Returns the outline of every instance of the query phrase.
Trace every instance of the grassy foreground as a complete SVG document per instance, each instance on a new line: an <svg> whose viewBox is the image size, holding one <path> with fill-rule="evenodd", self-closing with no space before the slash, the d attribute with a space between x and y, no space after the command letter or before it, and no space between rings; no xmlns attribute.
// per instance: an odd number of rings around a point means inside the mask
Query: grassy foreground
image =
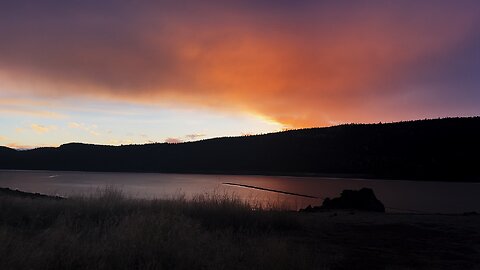
<svg viewBox="0 0 480 270"><path fill-rule="evenodd" d="M218 194L197 196L192 201L181 197L168 200L144 200L127 198L117 191L108 189L95 196L62 200L39 197L29 197L0 194L0 269L480 269L480 216L403 215L339 212L330 212L309 214L276 210L254 210L234 196Z"/></svg>

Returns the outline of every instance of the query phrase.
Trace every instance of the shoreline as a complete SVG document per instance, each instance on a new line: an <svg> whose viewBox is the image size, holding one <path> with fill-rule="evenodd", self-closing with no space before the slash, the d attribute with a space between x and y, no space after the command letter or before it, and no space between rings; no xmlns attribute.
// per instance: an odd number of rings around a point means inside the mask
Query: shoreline
<svg viewBox="0 0 480 270"><path fill-rule="evenodd" d="M464 181L451 181L439 179L418 179L378 177L362 174L329 174L307 173L286 174L266 172L265 173L245 172L166 172L144 171L104 171L62 170L40 169L0 169L0 172L55 172L78 173L96 173L101 174L106 173L139 174L153 174L176 175L202 175L209 176L207 175L216 176L254 176L277 177L308 178L338 179L342 179L366 181L391 181L414 182L447 183L459 183L480 184L480 180Z"/></svg>
<svg viewBox="0 0 480 270"><path fill-rule="evenodd" d="M70 199L67 197L46 194L35 192L28 192L17 189L14 189L6 187L0 187L0 199L2 196L9 197L13 197L35 199L65 200ZM382 213L380 215L391 216L480 216L480 212L472 211L452 213L429 212L403 209L395 209L398 210L402 210L405 212L394 212L390 211ZM308 214L312 215L319 214L340 213L351 214L352 212L364 214L377 214L374 212L344 209L324 209L324 210L308 213ZM148 199L130 198L136 200L145 200L149 201L162 200L166 201L175 199L168 199L156 198ZM301 213L302 209L297 210L281 210L281 212L296 212ZM393 208L385 207L388 209L392 209Z"/></svg>
<svg viewBox="0 0 480 270"><path fill-rule="evenodd" d="M341 210L310 213L262 209L253 211L246 205L234 198L207 196L191 201L176 199L154 201L127 198L114 190L106 190L97 197L83 197L60 200L46 199L42 197L30 198L15 196L0 196L0 258L0 269L98 269L98 265L110 265L112 269L141 269L149 266L164 269L228 269L233 265L238 269L351 269L352 265L359 269L477 269L480 265L480 215L454 215L391 213L379 213Z"/></svg>

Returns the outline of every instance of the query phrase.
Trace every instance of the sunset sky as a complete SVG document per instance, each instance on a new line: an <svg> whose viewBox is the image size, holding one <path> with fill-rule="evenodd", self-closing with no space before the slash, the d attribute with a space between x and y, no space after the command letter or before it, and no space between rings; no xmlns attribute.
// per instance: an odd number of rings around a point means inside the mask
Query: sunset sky
<svg viewBox="0 0 480 270"><path fill-rule="evenodd" d="M116 145L136 143L189 141L214 137L271 132L289 128L324 126L355 122L369 123L453 116L480 116L480 0L372 1L199 0L153 1L111 0L16 0L0 1L0 144L15 148L54 146L70 142L79 142Z"/></svg>

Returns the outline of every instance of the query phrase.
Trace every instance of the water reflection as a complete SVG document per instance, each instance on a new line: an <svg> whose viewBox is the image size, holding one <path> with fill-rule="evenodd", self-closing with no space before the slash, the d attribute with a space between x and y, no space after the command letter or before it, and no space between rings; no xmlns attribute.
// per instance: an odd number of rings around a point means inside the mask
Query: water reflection
<svg viewBox="0 0 480 270"><path fill-rule="evenodd" d="M320 205L323 197L337 197L343 189L359 189L363 187L372 188L380 200L388 207L403 209L409 209L428 212L453 213L472 211L480 212L480 185L475 183L459 183L373 180L309 177L249 176L225 175L197 175L175 174L137 173L96 173L74 172L24 171L0 171L0 187L6 187L31 192L37 192L53 195L68 196L94 193L99 189L111 186L122 190L130 196L142 198L167 198L181 194L189 198L196 194L218 192L236 195L245 200L258 203L267 206L272 204L286 206L291 209L296 209L310 205ZM311 195L320 199L309 198L232 186L221 185L226 182L236 183L243 185L260 187L266 189L285 191L290 193Z"/></svg>

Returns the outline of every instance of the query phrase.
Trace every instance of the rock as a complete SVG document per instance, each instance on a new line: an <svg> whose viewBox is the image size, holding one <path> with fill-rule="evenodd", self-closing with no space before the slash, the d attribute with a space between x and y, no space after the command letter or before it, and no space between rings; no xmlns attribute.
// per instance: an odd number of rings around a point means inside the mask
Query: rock
<svg viewBox="0 0 480 270"><path fill-rule="evenodd" d="M320 208L323 209L350 209L366 211L381 212L385 212L385 208L382 202L377 199L372 189L367 188L363 188L359 190L344 190L339 198L334 198L332 199L326 198Z"/></svg>
<svg viewBox="0 0 480 270"><path fill-rule="evenodd" d="M306 206L308 207L298 210L301 212L317 212L321 210L322 209L318 206L316 206L312 207L311 205Z"/></svg>
<svg viewBox="0 0 480 270"><path fill-rule="evenodd" d="M363 188L359 190L345 190L342 192L340 197L331 199L327 197L323 202L322 206L316 206L312 207L311 205L303 209L300 209L300 212L316 212L335 209L354 210L368 211L377 212L385 212L385 208L382 202L377 199L372 189L367 188Z"/></svg>

